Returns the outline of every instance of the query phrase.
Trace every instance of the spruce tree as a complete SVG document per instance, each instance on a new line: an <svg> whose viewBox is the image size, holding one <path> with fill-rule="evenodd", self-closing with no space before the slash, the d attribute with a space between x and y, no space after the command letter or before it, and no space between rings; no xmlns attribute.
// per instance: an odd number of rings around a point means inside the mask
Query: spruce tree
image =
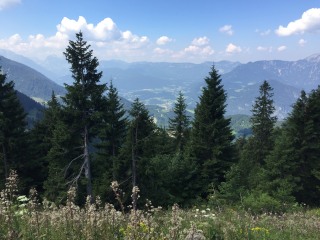
<svg viewBox="0 0 320 240"><path fill-rule="evenodd" d="M42 170L45 177L42 182L44 193L44 195L48 200L59 203L66 198L67 184L67 177L65 173L65 169L68 164L68 159L72 158L70 154L73 145L70 140L70 132L65 122L63 109L53 91L50 101L49 99L47 106L43 113L43 119L37 123L35 125L31 132L31 137L30 139L33 151L33 158L37 163L38 166L43 166Z"/></svg>
<svg viewBox="0 0 320 240"><path fill-rule="evenodd" d="M225 178L225 174L232 164L234 160L234 154L232 142L234 138L230 126L230 119L225 118L226 106L226 94L221 83L221 77L213 65L210 73L205 79L206 86L202 90L202 94L196 107L195 112L191 140L191 153L197 163L198 171L198 183L201 190L205 196L209 186L217 187Z"/></svg>
<svg viewBox="0 0 320 240"><path fill-rule="evenodd" d="M133 187L137 185L137 163L139 159L146 155L146 154L150 149L145 148L145 144L149 138L150 140L151 135L155 129L155 126L151 117L149 113L144 104L140 102L137 97L132 105L131 110L130 108L129 114L131 118L129 132L131 139L131 148L132 154L131 158L132 162L132 183Z"/></svg>
<svg viewBox="0 0 320 240"><path fill-rule="evenodd" d="M264 81L259 89L260 96L257 97L253 106L252 111L251 123L252 123L253 138L255 147L254 148L256 151L255 156L258 163L263 164L263 162L268 153L272 150L274 141L272 136L274 128L277 118L274 114L275 110L273 98L273 89L267 81Z"/></svg>
<svg viewBox="0 0 320 240"><path fill-rule="evenodd" d="M223 195L227 200L234 202L240 201L244 197L248 196L254 198L261 195L261 189L266 189L265 179L266 158L272 150L274 145L274 126L277 118L273 116L275 108L273 104L273 96L272 89L268 82L264 81L260 86L259 91L260 95L257 97L253 106L251 119L253 134L247 141L243 141L239 153L239 160L226 175L226 182L222 184L221 188L220 188ZM274 193L272 197L276 196Z"/></svg>
<svg viewBox="0 0 320 240"><path fill-rule="evenodd" d="M169 119L169 129L173 135L174 137L174 146L177 153L183 153L189 137L190 123L190 118L187 114L186 110L187 106L184 96L182 92L179 92L173 111L174 113L174 117Z"/></svg>
<svg viewBox="0 0 320 240"><path fill-rule="evenodd" d="M289 139L288 140L290 148L286 149L289 151L288 161L292 161L295 167L294 175L296 180L297 187L295 188L294 195L298 202L302 202L308 204L313 205L317 204L320 192L318 187L320 183L320 166L319 162L320 150L320 92L320 87L316 88L318 89L311 91L308 97L303 91L300 98L294 106L292 112L288 118L287 123L286 131Z"/></svg>
<svg viewBox="0 0 320 240"><path fill-rule="evenodd" d="M0 157L2 160L1 175L1 179L4 181L8 176L10 169L18 170L19 175L23 169L22 165L26 160L26 134L26 114L23 109L17 97L16 92L14 89L14 83L11 81L6 83L6 74L2 73L0 68L0 135Z"/></svg>
<svg viewBox="0 0 320 240"><path fill-rule="evenodd" d="M63 99L66 111L73 121L73 130L79 133L81 147L84 151L81 155L83 162L80 167L79 172L74 179L76 182L80 177L83 170L85 172L87 196L88 195L92 196L92 187L91 164L89 149L89 147L91 140L97 133L93 131L94 127L97 123L104 103L103 98L103 94L106 89L106 84L99 84L100 79L102 76L102 72L98 72L97 68L99 64L98 59L93 56L93 51L89 49L91 48L83 38L82 32L76 33L76 41L69 40L69 45L64 53L66 59L71 65L70 71L71 70L74 81L72 85L65 84L67 93Z"/></svg>
<svg viewBox="0 0 320 240"><path fill-rule="evenodd" d="M102 142L99 146L100 152L98 153L107 158L112 159L112 163L111 167L112 171L112 179L115 180L117 179L117 168L116 158L119 154L120 148L124 141L125 136L126 132L126 124L127 118L125 115L126 112L119 98L117 89L113 85L112 80L111 82L108 91L106 102L106 107L103 113L102 125L99 132L99 136Z"/></svg>
<svg viewBox="0 0 320 240"><path fill-rule="evenodd" d="M28 141L30 142L30 150L31 154L29 162L33 165L33 168L37 169L37 173L41 176L37 185L37 190L42 193L43 187L44 182L48 179L48 165L50 165L50 161L49 163L47 157L49 151L52 146L52 138L54 129L57 125L57 121L62 117L61 113L61 107L53 91L52 93L51 100L49 100L46 107L42 113L42 117L39 121L35 123L33 128L30 131L29 137Z"/></svg>
<svg viewBox="0 0 320 240"><path fill-rule="evenodd" d="M93 173L96 179L95 184L95 189L100 196L105 196L106 192L112 181L119 180L120 178L120 164L121 166L119 155L121 148L125 141L127 126L127 121L126 112L116 89L111 81L106 98L106 103L103 109L102 116L102 120L98 133L99 141L96 145L97 151L97 155L93 165L94 166ZM111 198L114 198L113 194Z"/></svg>
<svg viewBox="0 0 320 240"><path fill-rule="evenodd" d="M151 116L150 115L148 110L142 102L137 98L136 98L132 104L131 108L129 111L129 119L126 141L121 152L121 158L126 160L121 167L121 172L125 172L130 173L131 177L132 183L131 187L139 187L141 191L141 195L147 196L146 186L147 184L146 174L146 170L151 158L156 155L156 149L153 141L156 133L156 127ZM133 207L136 208L137 206L137 195L134 195L133 200ZM129 191L131 192L132 188L129 187Z"/></svg>

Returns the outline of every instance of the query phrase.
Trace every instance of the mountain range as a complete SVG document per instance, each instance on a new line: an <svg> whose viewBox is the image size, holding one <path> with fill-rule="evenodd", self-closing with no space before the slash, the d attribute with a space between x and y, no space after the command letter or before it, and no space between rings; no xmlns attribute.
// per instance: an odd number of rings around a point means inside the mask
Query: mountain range
<svg viewBox="0 0 320 240"><path fill-rule="evenodd" d="M224 61L216 62L205 62L200 64L188 63L146 62L136 62L130 63L117 60L107 61L100 61L99 70L103 71L102 82L108 82L112 79L114 85L119 91L119 95L125 99L131 101L137 97L149 106L159 122L166 123L179 91L183 92L186 98L186 102L191 113L198 102L202 87L205 85L204 79L208 74L213 64L221 75L223 85L227 93L227 115L242 114L249 114L255 99L259 94L259 87L263 80L267 80L274 89L274 97L277 117L284 119L291 110L291 106L299 96L302 89L309 91L317 87L320 83L320 55L315 55L296 61L260 61L244 63ZM41 62L36 63L31 60L8 51L0 50L0 65L5 73L7 73L8 80L13 80L17 90L39 101L49 99L53 90L58 95L66 94L62 83L72 84L72 79L68 70L67 62L57 57L51 57ZM126 107L130 108L130 102L126 102Z"/></svg>

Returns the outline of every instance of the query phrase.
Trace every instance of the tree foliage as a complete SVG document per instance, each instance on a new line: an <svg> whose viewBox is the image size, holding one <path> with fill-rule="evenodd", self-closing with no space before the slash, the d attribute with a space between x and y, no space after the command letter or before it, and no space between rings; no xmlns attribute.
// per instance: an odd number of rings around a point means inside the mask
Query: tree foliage
<svg viewBox="0 0 320 240"><path fill-rule="evenodd" d="M202 94L196 107L195 111L191 140L191 155L193 156L199 171L199 186L202 188L200 192L205 192L212 183L216 188L225 178L225 174L232 164L234 160L234 153L232 144L233 138L232 132L230 126L230 119L225 118L226 98L226 94L221 83L221 77L213 65L210 73L205 79L206 86L202 90Z"/></svg>
<svg viewBox="0 0 320 240"><path fill-rule="evenodd" d="M257 97L252 109L252 115L251 119L253 135L253 139L255 143L254 149L257 150L255 154L259 163L263 164L264 159L273 147L273 138L272 133L273 135L274 126L278 118L274 114L275 110L273 98L273 89L267 81L264 81L260 87L259 90L260 95Z"/></svg>
<svg viewBox="0 0 320 240"><path fill-rule="evenodd" d="M178 153L182 153L186 147L189 136L190 128L190 118L187 114L187 109L186 111L187 106L184 96L182 92L179 92L173 111L174 113L174 117L169 119L169 129L172 133L174 137L174 147Z"/></svg>
<svg viewBox="0 0 320 240"><path fill-rule="evenodd" d="M93 56L93 52L90 47L84 39L82 32L76 33L76 41L69 40L69 45L64 53L66 59L71 65L70 71L71 70L74 81L72 85L65 84L65 86L67 93L63 99L65 107L65 111L69 114L71 120L75 131L78 132L83 152L81 156L83 160L78 173L74 179L75 183L80 177L82 172L84 172L87 183L87 195L92 196L92 189L91 162L89 152L90 141L96 134L94 126L99 123L100 112L104 103L103 93L106 91L106 84L99 84L102 73L97 70L99 63L97 58Z"/></svg>
<svg viewBox="0 0 320 240"><path fill-rule="evenodd" d="M19 170L19 173L22 174L23 166L27 152L25 143L26 139L26 115L17 97L13 81L6 82L6 75L0 71L0 147L1 169L0 169L2 184L9 175L9 170L14 169Z"/></svg>

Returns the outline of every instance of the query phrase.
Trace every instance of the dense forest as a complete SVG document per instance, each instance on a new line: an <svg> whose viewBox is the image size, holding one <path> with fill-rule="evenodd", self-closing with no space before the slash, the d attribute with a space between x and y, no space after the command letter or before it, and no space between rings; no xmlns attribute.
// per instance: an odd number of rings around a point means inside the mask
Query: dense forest
<svg viewBox="0 0 320 240"><path fill-rule="evenodd" d="M129 112L125 111L114 83L101 84L100 80L103 73L98 71L99 61L93 54L90 46L79 31L75 41L70 41L64 53L74 80L73 84L65 84L67 94L59 100L54 92L43 113L43 118L31 128L27 130L26 115L17 97L13 82L6 82L6 74L0 74L0 189L4 188L10 169L15 169L19 177L19 188L22 194L27 194L30 188L36 188L40 196L61 205L66 201L68 189L73 185L77 190L77 202L84 205L87 195L93 203L98 195L102 201L117 204L111 184L121 192L121 196L127 204L133 204L133 208L149 199L156 205L170 206L175 203L187 207L197 202L210 201L215 204L242 205L252 210L285 211L287 207L296 204L306 204L310 206L319 206L320 184L320 87L308 93L302 91L291 112L281 126L276 127L275 109L273 103L273 87L266 81L261 85L252 109L252 135L235 138L231 130L230 119L225 116L227 96L223 86L221 77L213 65L205 80L205 85L195 109L194 120L187 115L187 106L182 91L178 96L173 110L174 114L167 129L157 126L144 104L137 98L133 103ZM142 199L137 203L138 196Z"/></svg>

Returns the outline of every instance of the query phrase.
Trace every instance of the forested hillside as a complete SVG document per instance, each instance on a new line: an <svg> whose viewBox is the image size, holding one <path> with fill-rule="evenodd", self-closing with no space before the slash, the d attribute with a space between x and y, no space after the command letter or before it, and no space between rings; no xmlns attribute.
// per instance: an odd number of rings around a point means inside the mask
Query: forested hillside
<svg viewBox="0 0 320 240"><path fill-rule="evenodd" d="M36 188L40 196L58 204L66 202L68 189L72 186L76 188L77 194L76 202L83 205L87 199L93 204L99 195L103 202L112 202L119 210L123 207L116 199L110 183L122 190L121 197L124 205L132 204L132 208L136 209L149 198L156 205L168 206L177 203L182 206L190 206L196 202L206 202L214 200L216 204L238 206L257 211L284 212L296 204L304 203L310 206L319 206L320 164L320 87L306 93L302 91L287 119L280 126L276 126L277 119L275 112L273 82L262 81L251 110L252 116L249 120L241 114L232 120L226 116L227 92L222 83L222 78L213 64L204 79L199 99L194 110L194 119L190 118L184 93L180 92L174 104L167 129L157 126L147 107L136 97L127 112L113 82L101 83L103 73L98 70L99 62L80 31L74 41L70 41L64 55L70 67L74 82L66 85L66 93L59 101L55 93L51 93L51 98L43 112L43 118L36 123L32 129L27 131L26 116L15 92L13 81L8 81L6 74L0 74L0 141L1 145L0 158L0 184L2 189L11 169L15 169L19 176L21 193L27 194L30 188ZM236 137L232 130L231 124L236 124L245 130Z"/></svg>

